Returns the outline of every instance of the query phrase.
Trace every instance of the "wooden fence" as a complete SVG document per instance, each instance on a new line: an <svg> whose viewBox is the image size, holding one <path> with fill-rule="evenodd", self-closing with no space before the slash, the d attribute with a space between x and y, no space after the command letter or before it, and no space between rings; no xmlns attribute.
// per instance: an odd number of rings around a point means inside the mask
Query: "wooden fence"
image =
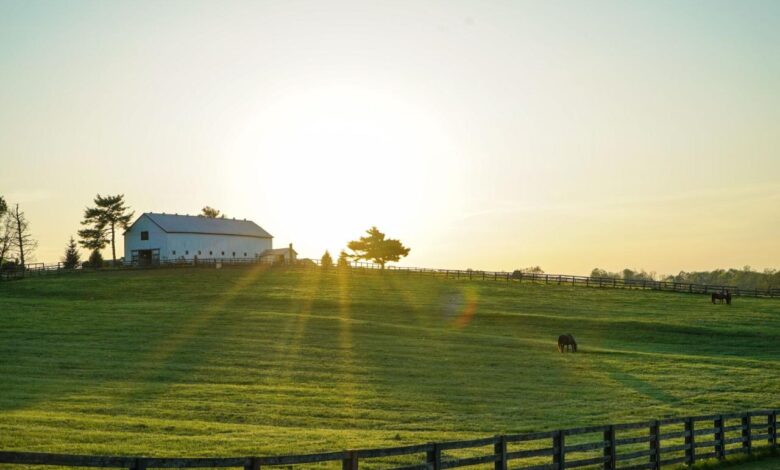
<svg viewBox="0 0 780 470"><path fill-rule="evenodd" d="M44 465L117 468L140 470L151 468L209 468L230 467L257 470L263 467L340 465L343 470L356 470L361 467L401 470L435 470L477 466L499 470L561 470L579 468L611 470L656 470L666 466L693 463L698 460L723 459L730 454L745 453L750 454L760 448L777 450L777 410L666 419L636 423L586 427L556 431L506 435L470 440L442 442L399 447L331 452L316 454L261 457L197 458L169 458L118 456L93 456L0 451L0 463L20 465Z"/></svg>
<svg viewBox="0 0 780 470"><path fill-rule="evenodd" d="M710 294L714 292L724 293L728 291L735 296L780 298L780 288L758 289L743 289L736 286L696 284L671 281L663 281L632 279L604 278L572 275L516 272L515 273L469 270L453 270L399 267L387 267L388 270L425 274L429 274L460 279L497 280L523 282L530 282L589 287L656 290L663 291L702 294Z"/></svg>
<svg viewBox="0 0 780 470"><path fill-rule="evenodd" d="M780 298L780 288L756 289L744 289L734 286L696 284L670 281L606 278L573 275L495 271L440 269L388 266L386 270L413 274L438 276L449 278L514 282L531 282L588 287L638 289L703 294L730 292L733 296ZM165 259L154 265L145 267L120 265L115 267L65 269L61 263L54 265L45 265L41 263L12 271L0 272L0 280L14 279L60 273L86 272L165 267L212 267L218 265L228 266L258 264L274 264L254 258L205 259L193 260ZM372 263L352 261L349 267L353 269L363 269L380 270L382 266ZM319 267L319 261L306 259L297 261L296 267Z"/></svg>

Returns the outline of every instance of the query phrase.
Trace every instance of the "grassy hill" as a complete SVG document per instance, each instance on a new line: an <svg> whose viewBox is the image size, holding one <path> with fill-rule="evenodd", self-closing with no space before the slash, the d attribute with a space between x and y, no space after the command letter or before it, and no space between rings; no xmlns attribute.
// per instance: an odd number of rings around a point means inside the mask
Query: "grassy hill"
<svg viewBox="0 0 780 470"><path fill-rule="evenodd" d="M652 418L780 406L780 301L737 298L732 306L713 306L705 296L433 278L397 272L352 274L241 269L191 269L101 273L31 279L0 284L0 449L58 452L197 456L296 453L413 443ZM558 334L572 332L582 348L578 354L558 354L554 348Z"/></svg>

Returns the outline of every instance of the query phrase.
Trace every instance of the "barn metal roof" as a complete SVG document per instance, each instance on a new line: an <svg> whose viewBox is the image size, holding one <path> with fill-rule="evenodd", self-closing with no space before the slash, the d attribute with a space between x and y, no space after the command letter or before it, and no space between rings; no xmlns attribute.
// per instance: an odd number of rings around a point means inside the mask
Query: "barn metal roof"
<svg viewBox="0 0 780 470"><path fill-rule="evenodd" d="M273 238L269 233L252 221L246 220L239 220L227 218L211 218L200 216L170 214L150 213L145 213L141 216L146 216L156 224L164 231L168 233L193 233L200 234L233 235L263 238Z"/></svg>

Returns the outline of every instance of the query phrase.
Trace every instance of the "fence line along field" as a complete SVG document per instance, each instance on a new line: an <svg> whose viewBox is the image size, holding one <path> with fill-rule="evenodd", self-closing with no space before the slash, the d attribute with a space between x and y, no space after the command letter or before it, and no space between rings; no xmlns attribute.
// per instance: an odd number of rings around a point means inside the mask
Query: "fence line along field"
<svg viewBox="0 0 780 470"><path fill-rule="evenodd" d="M385 459L383 468L394 470L431 470L492 465L494 470L508 470L510 463L516 470L562 470L578 468L595 468L606 470L655 470L681 464L691 465L715 459L723 461L727 455L777 452L777 409L739 413L672 418L647 422L600 425L546 432L503 435L477 439L432 443L398 447L337 451L315 454L276 456L217 457L213 458L89 456L81 455L0 451L0 462L16 465L54 465L68 467L94 467L142 470L149 468L239 468L255 470L265 467L340 463L343 470L356 470L361 467L375 468L378 459ZM648 433L627 437L630 433L637 434L638 429ZM571 444L572 438L579 443Z"/></svg>
<svg viewBox="0 0 780 470"><path fill-rule="evenodd" d="M741 298L729 307L712 305L707 297L663 292L584 289L564 285L494 283L411 275L401 272L273 269L252 265L244 268L123 271L25 279L0 285L0 358L0 450L75 454L185 456L273 455L315 453L329 450L395 446L660 418L780 407L780 347L780 304L771 299ZM577 353L559 354L555 342L561 333L573 333L580 347Z"/></svg>

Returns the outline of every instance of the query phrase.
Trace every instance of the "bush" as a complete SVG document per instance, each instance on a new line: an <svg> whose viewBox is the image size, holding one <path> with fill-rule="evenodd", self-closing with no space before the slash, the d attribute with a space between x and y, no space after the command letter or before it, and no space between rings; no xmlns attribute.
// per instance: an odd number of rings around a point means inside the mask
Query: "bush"
<svg viewBox="0 0 780 470"><path fill-rule="evenodd" d="M333 260L331 256L327 250L326 250L321 259L320 266L324 269L329 269L333 267Z"/></svg>
<svg viewBox="0 0 780 470"><path fill-rule="evenodd" d="M88 261L85 263L85 267L99 268L103 266L104 262L103 258L99 250L93 250L89 257Z"/></svg>

